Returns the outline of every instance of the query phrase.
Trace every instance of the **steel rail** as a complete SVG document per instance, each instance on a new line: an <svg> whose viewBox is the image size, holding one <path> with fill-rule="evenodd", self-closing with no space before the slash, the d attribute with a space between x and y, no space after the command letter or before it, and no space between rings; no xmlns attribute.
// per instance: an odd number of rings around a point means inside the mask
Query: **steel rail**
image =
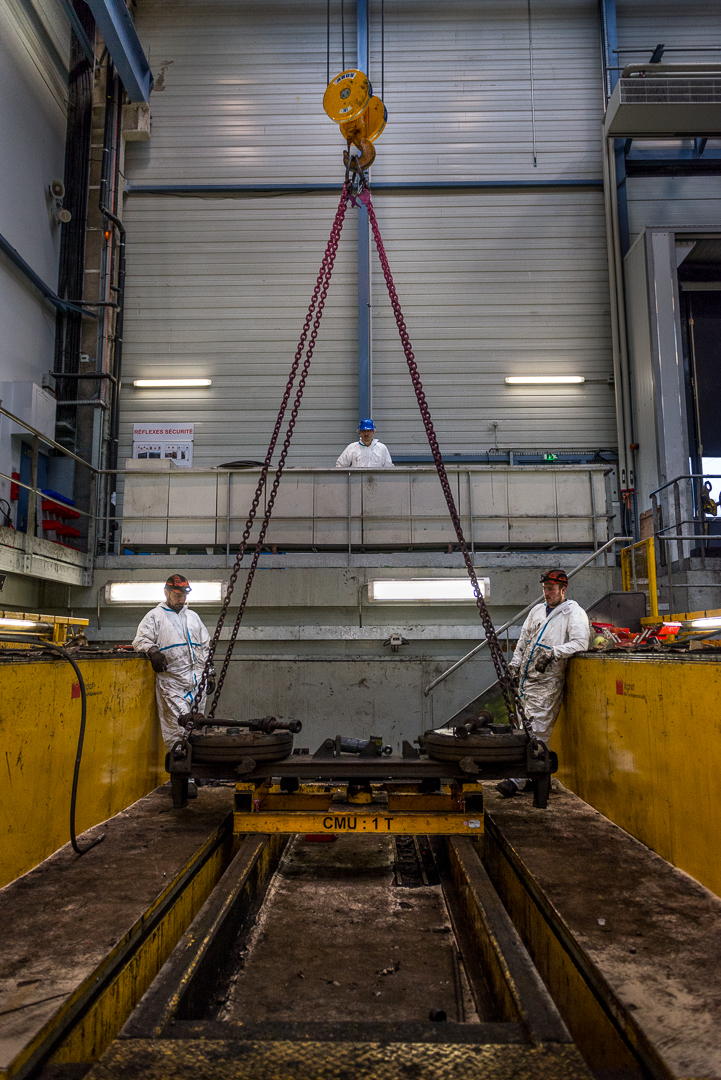
<svg viewBox="0 0 721 1080"><path fill-rule="evenodd" d="M423 690L426 697L438 685L485 647L488 643L488 639L484 638L481 642L433 681ZM584 560L576 567L568 573L569 580L611 547L614 543L633 543L633 538L627 537L614 537ZM499 635L516 623L531 611L533 607L542 602L544 598L542 594L496 630L496 634Z"/></svg>

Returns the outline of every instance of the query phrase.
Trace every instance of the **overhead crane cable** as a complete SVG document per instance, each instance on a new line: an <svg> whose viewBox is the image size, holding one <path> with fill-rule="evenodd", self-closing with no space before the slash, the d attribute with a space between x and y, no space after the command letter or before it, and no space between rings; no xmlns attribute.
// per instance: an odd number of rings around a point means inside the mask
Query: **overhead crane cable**
<svg viewBox="0 0 721 1080"><path fill-rule="evenodd" d="M225 598L193 703L190 721L198 714L219 640L258 509L287 407L304 350L306 354L281 452L238 611L207 717L211 722L214 717L244 614L253 580L267 532L298 415L323 313L347 208L350 203L358 207L358 200L366 207L411 379L445 499L468 574L473 586L477 606L510 721L523 727L530 740L533 734L482 594L464 535L437 439L372 202L369 189L362 182L357 199L352 192L352 182L346 179L284 394L228 586Z"/></svg>
<svg viewBox="0 0 721 1080"><path fill-rule="evenodd" d="M345 31L344 8L344 0L341 0L341 31L342 53L342 68L344 71L346 66L345 61Z"/></svg>
<svg viewBox="0 0 721 1080"><path fill-rule="evenodd" d="M535 102L534 72L533 57L532 15L531 8L531 0L527 0L528 26L529 58L529 68L531 111L532 139L532 152L534 169L537 166L537 150L536 127Z"/></svg>
<svg viewBox="0 0 721 1080"><path fill-rule="evenodd" d="M326 0L326 29L327 51L327 73L326 86L330 81L330 0Z"/></svg>

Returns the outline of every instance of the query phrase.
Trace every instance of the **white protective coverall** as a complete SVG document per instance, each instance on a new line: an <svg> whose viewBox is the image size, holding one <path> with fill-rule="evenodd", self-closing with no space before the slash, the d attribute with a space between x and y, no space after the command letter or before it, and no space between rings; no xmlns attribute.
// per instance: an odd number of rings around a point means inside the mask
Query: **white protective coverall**
<svg viewBox="0 0 721 1080"><path fill-rule="evenodd" d="M561 704L565 678L565 669L569 658L576 653L589 648L590 625L586 612L575 601L567 599L546 614L546 605L542 602L533 608L526 619L510 665L511 669L519 672L519 687L526 713L535 735L545 743L550 738ZM535 664L541 653L550 651L553 658L549 667L542 673L535 670Z"/></svg>
<svg viewBox="0 0 721 1080"><path fill-rule="evenodd" d="M179 716L190 710L208 652L209 634L198 614L185 604L178 614L163 601L141 619L132 647L138 652L147 653L154 645L167 657L168 671L156 673L156 698L163 739L167 749L171 749L176 740L184 734L177 721ZM205 694L198 704L202 713L205 703Z"/></svg>
<svg viewBox="0 0 721 1080"><path fill-rule="evenodd" d="M386 446L374 438L368 447L358 440L348 445L336 461L336 468L389 468L394 467L391 456Z"/></svg>

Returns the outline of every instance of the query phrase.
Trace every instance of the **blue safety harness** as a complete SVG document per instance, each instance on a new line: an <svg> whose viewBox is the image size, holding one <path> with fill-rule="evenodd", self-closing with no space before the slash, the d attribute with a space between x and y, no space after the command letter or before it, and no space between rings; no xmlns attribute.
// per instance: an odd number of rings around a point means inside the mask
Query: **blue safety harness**
<svg viewBox="0 0 721 1080"><path fill-rule="evenodd" d="M518 690L522 691L527 677L530 664L537 647L549 650L553 647L541 643L541 639L548 626L555 616L559 614L567 601L563 601L557 608L553 610L551 614L546 616L546 620L544 625L533 646L527 662L524 669L523 676Z"/></svg>

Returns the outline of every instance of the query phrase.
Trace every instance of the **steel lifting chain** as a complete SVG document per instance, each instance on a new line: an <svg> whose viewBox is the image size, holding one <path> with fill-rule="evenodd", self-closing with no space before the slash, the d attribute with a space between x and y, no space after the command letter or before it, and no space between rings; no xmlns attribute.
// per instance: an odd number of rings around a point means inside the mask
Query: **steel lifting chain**
<svg viewBox="0 0 721 1080"><path fill-rule="evenodd" d="M532 730L493 625L477 579L474 566L464 537L459 517L440 450L403 315L368 188L364 187L359 193L359 199L366 207L405 356L421 414L441 485L470 580L473 586L480 617L511 722L521 723L529 738L533 738Z"/></svg>
<svg viewBox="0 0 721 1080"><path fill-rule="evenodd" d="M208 717L214 717L247 602L248 597L268 527L302 398L322 316L350 196L349 185L344 184L335 218L297 348L274 429L257 486L216 628L209 646L209 651L193 703L192 713L197 714L207 685L216 650L265 486L268 474L309 332L310 339L272 488L258 537L240 605L222 667L218 677L214 695Z"/></svg>

